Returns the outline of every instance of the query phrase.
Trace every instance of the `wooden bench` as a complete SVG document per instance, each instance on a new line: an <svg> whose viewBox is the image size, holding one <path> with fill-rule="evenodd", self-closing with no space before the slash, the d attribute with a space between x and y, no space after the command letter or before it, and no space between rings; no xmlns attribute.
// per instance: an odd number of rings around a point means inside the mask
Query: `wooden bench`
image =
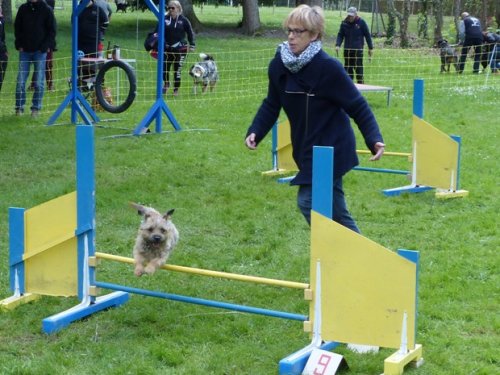
<svg viewBox="0 0 500 375"><path fill-rule="evenodd" d="M392 91L392 87L378 86L364 84L360 84L356 83L356 86L360 92L386 92L387 94L387 106L391 105L390 104L391 95Z"/></svg>

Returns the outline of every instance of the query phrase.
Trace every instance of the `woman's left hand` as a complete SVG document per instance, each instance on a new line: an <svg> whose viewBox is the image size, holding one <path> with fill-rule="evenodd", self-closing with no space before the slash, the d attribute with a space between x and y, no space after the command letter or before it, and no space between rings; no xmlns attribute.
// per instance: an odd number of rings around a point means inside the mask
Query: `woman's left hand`
<svg viewBox="0 0 500 375"><path fill-rule="evenodd" d="M374 148L376 152L369 160L371 161L375 161L380 159L382 156L384 152L385 148L385 144L381 142L377 142L376 144L375 142Z"/></svg>

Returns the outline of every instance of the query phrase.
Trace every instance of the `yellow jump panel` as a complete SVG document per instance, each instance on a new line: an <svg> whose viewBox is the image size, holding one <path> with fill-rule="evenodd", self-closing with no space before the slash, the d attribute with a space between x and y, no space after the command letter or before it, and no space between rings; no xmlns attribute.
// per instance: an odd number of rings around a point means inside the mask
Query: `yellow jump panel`
<svg viewBox="0 0 500 375"><path fill-rule="evenodd" d="M311 249L311 289L316 291L316 262L320 259L322 279L321 283L322 297L322 320L321 335L323 340L370 345L392 348L399 348L401 344L401 334L404 312L408 313L407 324L408 349L415 346L416 278L416 264L370 240L317 213L312 210ZM314 317L314 297L310 305L310 318Z"/></svg>
<svg viewBox="0 0 500 375"><path fill-rule="evenodd" d="M77 219L76 192L72 192L25 211L25 253L23 257L25 261L25 284L27 292L45 295L62 296L73 296L77 294L77 240L75 236L75 232L77 225Z"/></svg>
<svg viewBox="0 0 500 375"><path fill-rule="evenodd" d="M416 171L416 183L419 185L424 185L453 191L457 189L458 158L459 144L448 135L442 132L420 118L413 116L413 157L417 160Z"/></svg>
<svg viewBox="0 0 500 375"><path fill-rule="evenodd" d="M282 169L288 171L297 171L298 168L293 158L292 154L293 150L291 142L291 133L289 121L288 120L279 124L277 128L278 136L277 142L278 164L279 169Z"/></svg>

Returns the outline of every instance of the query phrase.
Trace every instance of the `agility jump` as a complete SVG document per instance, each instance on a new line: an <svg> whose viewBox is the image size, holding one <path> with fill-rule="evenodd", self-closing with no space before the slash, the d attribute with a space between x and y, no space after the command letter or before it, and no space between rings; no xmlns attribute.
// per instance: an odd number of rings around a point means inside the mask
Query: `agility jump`
<svg viewBox="0 0 500 375"><path fill-rule="evenodd" d="M422 347L415 343L418 278L418 252L402 250L397 254L332 221L332 188L333 148L315 148L313 170L313 204L311 238L311 283L307 284L169 265L163 266L167 270L298 289L310 303L309 316L177 295L96 281L99 259L131 263L132 259L94 251L95 229L94 127L90 126L77 126L77 191L57 198L30 209L10 208L10 286L15 295L0 302L1 307L9 309L42 295L61 296L78 296L80 303L72 308L42 320L42 330L47 333L56 332L74 322L102 310L124 304L132 293L281 318L302 321L305 332L311 333L311 344L282 360L279 365L279 374L300 374L315 351L331 349L344 342L398 348L397 352L384 361L384 375L401 375L405 365L411 362L417 365L422 364ZM100 289L116 291L99 297ZM364 278L354 282L361 273Z"/></svg>
<svg viewBox="0 0 500 375"><path fill-rule="evenodd" d="M396 152L385 152L383 156L402 157L407 158L412 164L411 171L365 167L354 167L355 170L363 171L406 175L411 178L411 185L383 190L385 196L395 196L404 193L416 193L436 189L436 198L447 198L464 197L468 195L468 191L460 189L460 153L461 139L457 136L449 136L442 132L423 120L423 80L415 80L414 87L412 137L412 153ZM294 173L298 170L292 156L292 147L290 139L290 131L288 121L277 125L273 128L272 153L272 170L262 173L266 175L274 175ZM356 150L360 154L369 154L368 150ZM291 178L281 178L278 182L287 182Z"/></svg>

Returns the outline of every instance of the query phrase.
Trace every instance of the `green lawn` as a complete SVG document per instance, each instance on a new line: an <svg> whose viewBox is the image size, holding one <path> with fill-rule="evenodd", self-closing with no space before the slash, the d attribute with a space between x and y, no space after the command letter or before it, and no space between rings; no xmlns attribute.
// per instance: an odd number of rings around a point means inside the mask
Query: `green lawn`
<svg viewBox="0 0 500 375"><path fill-rule="evenodd" d="M380 190L408 184L404 176L350 171L344 183L350 209L365 236L392 250L403 248L421 251L417 340L424 347L424 367L406 370L416 375L490 375L499 373L498 349L500 345L498 225L498 118L499 76L440 75L438 58L428 50L400 51L380 48L366 75L375 83L395 87L389 108L383 94L367 94L390 151L411 152L412 81L424 77L426 86L424 118L443 132L462 136L461 187L471 192L465 199L437 200L433 192L390 198L383 196ZM224 79L214 94L196 98L188 94L188 76L183 77L187 91L176 101L167 101L184 131L174 132L165 118L164 134L110 139L111 135L129 133L151 106L139 91L138 102L122 115L101 115L106 120L95 127L96 190L96 250L130 257L140 217L126 203L134 201L152 205L162 211L175 207L174 219L182 239L170 260L171 264L302 282L309 282L309 228L295 206L296 189L261 176L261 172L271 168L271 138L267 138L256 152L249 152L243 145L244 134L265 94L265 86L250 93L230 91L233 87ZM278 360L310 343L299 322L232 312L134 295L125 306L94 315L51 336L41 333L41 319L78 304L75 298L44 297L40 300L0 314L0 374L216 374L247 375L276 374ZM16 53L10 48L9 83L3 89L0 104L0 298L9 297L8 237L8 207L31 207L75 190L75 130L74 125L44 126L49 110L37 121L11 115ZM136 287L304 314L309 313L301 292L162 271L151 277L134 278L132 266L104 261L97 279ZM231 60L228 50L235 54L264 49L264 57L256 62L265 66L281 36L270 38L250 38L205 32L197 36L198 51L216 51L223 69L253 63ZM137 35L144 35L154 25L147 13L116 14L108 38L134 50ZM394 351L388 348L373 355L357 355L342 347L336 351L346 356L352 375L382 374L383 360ZM70 42L68 19L59 18L59 58L68 55ZM378 166L408 170L409 163L386 156ZM215 14L237 12L234 8L204 8L202 20L213 18ZM287 10L275 9L277 30ZM253 77L265 82L265 69ZM261 17L266 23L271 17L271 9ZM70 121L66 111L59 122ZM135 20L139 20L140 34L136 34Z"/></svg>

